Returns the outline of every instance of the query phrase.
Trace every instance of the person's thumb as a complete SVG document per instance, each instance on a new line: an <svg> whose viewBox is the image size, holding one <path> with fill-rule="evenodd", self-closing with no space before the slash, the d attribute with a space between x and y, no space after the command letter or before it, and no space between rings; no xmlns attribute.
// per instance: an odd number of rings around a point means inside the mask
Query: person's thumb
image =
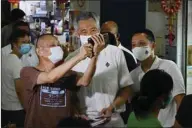
<svg viewBox="0 0 192 128"><path fill-rule="evenodd" d="M107 108L103 108L100 113L102 115L105 113L106 109Z"/></svg>

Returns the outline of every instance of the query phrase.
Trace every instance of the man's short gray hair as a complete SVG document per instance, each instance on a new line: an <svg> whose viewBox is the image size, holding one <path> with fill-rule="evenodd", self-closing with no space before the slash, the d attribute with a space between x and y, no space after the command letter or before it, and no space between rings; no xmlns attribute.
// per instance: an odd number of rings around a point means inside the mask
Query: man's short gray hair
<svg viewBox="0 0 192 128"><path fill-rule="evenodd" d="M96 13L93 12L81 11L79 15L78 16L74 18L73 24L76 31L78 29L78 25L79 21L84 20L90 19L91 18L95 20L98 30L99 28L100 30L100 26L99 17Z"/></svg>

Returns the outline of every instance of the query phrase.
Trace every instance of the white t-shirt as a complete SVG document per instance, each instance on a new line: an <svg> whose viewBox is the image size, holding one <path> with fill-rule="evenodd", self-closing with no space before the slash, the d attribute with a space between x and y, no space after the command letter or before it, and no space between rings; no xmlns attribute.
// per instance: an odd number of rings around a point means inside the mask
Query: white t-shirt
<svg viewBox="0 0 192 128"><path fill-rule="evenodd" d="M95 74L94 75L90 84L88 87L81 87L79 94L80 104L83 111L90 115L91 112L96 113L100 112L103 108L107 108L113 101L115 97L117 92L119 89L133 84L130 74L128 70L123 52L118 48L114 46L110 45L109 45L102 51L101 51L98 57ZM90 60L90 58L86 58L86 59L78 63L72 70L84 73L86 70L89 64ZM124 105L121 109L121 111L125 111Z"/></svg>
<svg viewBox="0 0 192 128"><path fill-rule="evenodd" d="M160 122L163 127L171 127L174 125L176 112L177 112L177 106L175 100L173 100L174 97L179 94L184 94L185 92L184 82L183 77L179 69L176 64L172 61L158 58L157 56L156 58L150 69L150 70L155 69L161 69L165 71L166 72L171 75L174 83L173 89L171 93L171 96L172 98L170 103L165 109L161 109L158 115L158 118ZM145 73L143 71L141 68L141 66L139 66L131 72L131 74L134 84L132 87L135 93L140 91L140 82Z"/></svg>
<svg viewBox="0 0 192 128"><path fill-rule="evenodd" d="M35 49L34 45L31 45L32 47L30 51L26 54L23 55L21 59L21 60L23 64L23 66L30 66L34 67L37 66L37 65L39 62L37 55L35 51ZM10 44L6 46L1 49L2 56L6 56L10 53L12 52L11 45L12 44Z"/></svg>
<svg viewBox="0 0 192 128"><path fill-rule="evenodd" d="M21 110L24 108L21 105L16 93L15 84L15 80L19 78L20 78L20 70L23 68L21 60L15 55L14 54L10 54L5 57L4 55L2 58L2 62L1 60L2 66L2 76L1 91L2 95L1 104L3 106L1 106L3 110Z"/></svg>

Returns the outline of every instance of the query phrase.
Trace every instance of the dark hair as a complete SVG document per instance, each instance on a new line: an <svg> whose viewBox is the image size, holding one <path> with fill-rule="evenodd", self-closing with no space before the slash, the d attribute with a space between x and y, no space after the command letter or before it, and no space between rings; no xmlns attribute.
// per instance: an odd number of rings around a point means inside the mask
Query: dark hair
<svg viewBox="0 0 192 128"><path fill-rule="evenodd" d="M134 97L132 101L133 105L133 109L135 113L136 116L142 118L146 117L149 114L156 108L156 109L160 109L165 108L164 103L168 101L170 93L173 88L173 81L171 76L167 73L162 70L156 69L155 69L147 72L144 76L141 81L140 88L140 93L135 97Z"/></svg>
<svg viewBox="0 0 192 128"><path fill-rule="evenodd" d="M11 21L14 22L20 19L21 19L26 15L25 12L20 9L16 8L17 9L13 9L11 12Z"/></svg>
<svg viewBox="0 0 192 128"><path fill-rule="evenodd" d="M107 33L109 38L108 37L108 42L105 43L108 44L112 45L117 46L117 42L115 37L114 34L113 34L110 32L104 32L100 33L103 34Z"/></svg>
<svg viewBox="0 0 192 128"><path fill-rule="evenodd" d="M16 29L13 31L12 32L9 39L11 43L11 47L13 48L13 44L17 42L18 38L25 37L26 35L29 36L29 33L27 31L19 29Z"/></svg>
<svg viewBox="0 0 192 128"><path fill-rule="evenodd" d="M91 18L94 19L97 25L98 28L99 26L99 21L98 17L96 13L92 12L81 11L79 15L75 18L75 22L73 23L75 28L76 29L77 29L78 23L80 20L86 20Z"/></svg>
<svg viewBox="0 0 192 128"><path fill-rule="evenodd" d="M145 34L147 39L151 42L155 42L155 38L153 32L151 30L147 29L142 29L144 30L139 30L135 31L132 35L132 38L135 34L139 34L144 33Z"/></svg>
<svg viewBox="0 0 192 128"><path fill-rule="evenodd" d="M20 26L27 26L29 29L30 30L29 24L26 22L22 21L18 21L13 25L12 29L14 29L12 30L19 29Z"/></svg>

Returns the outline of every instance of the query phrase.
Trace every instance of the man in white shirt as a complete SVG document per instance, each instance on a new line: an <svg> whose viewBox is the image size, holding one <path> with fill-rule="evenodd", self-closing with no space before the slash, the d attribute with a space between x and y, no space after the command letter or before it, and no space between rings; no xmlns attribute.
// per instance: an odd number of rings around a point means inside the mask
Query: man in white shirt
<svg viewBox="0 0 192 128"><path fill-rule="evenodd" d="M130 85L134 84L133 83L128 70L123 52L117 47L111 45L107 45L100 53L98 56L97 68L90 84L87 88L82 87L78 95L80 100L80 106L82 113L86 114L90 118L93 120L100 116L105 119L110 118L111 120L102 126L113 127L123 127L124 125L123 121L119 113L125 110L124 104L128 99L131 94ZM102 40L98 37L103 35L99 34L99 21L95 14L90 12L81 12L74 22L74 26L77 34L80 38L81 44L88 43L88 39L90 36L93 41L98 40ZM86 58L86 59L77 64L72 70L79 72L84 72L88 65L90 58ZM116 94L119 89L122 89L121 94L115 98ZM66 58L66 60L78 53L76 50L73 54ZM117 110L113 114L112 113L113 110Z"/></svg>
<svg viewBox="0 0 192 128"><path fill-rule="evenodd" d="M137 59L141 62L141 65L131 72L131 75L134 82L134 84L132 87L135 93L140 91L140 82L145 73L153 69L161 69L170 74L172 77L174 83L173 90L170 95L170 100L169 104L165 109L161 109L158 115L158 119L163 127L170 127L174 126L175 122L175 117L177 110L179 107L182 99L185 93L185 90L183 77L179 69L175 63L169 60L161 59L157 57L154 53L155 45L156 45L155 40L155 38L152 32L152 31L145 29L147 30L143 30L135 32L132 37L132 49L133 53Z"/></svg>
<svg viewBox="0 0 192 128"><path fill-rule="evenodd" d="M132 52L126 48L122 46L119 40L120 36L118 31L118 27L117 23L116 23L113 21L108 21L104 23L103 22L101 29L101 33L109 32L114 35L116 42L117 43L110 42L110 44L114 45L121 49L123 51L126 61L128 68L130 72L136 68L137 66L137 61ZM127 122L129 115L131 111L131 108L130 103L128 100L126 103L126 111L121 113L121 115L124 121L124 122L126 126ZM122 90L119 90L118 95L119 93Z"/></svg>
<svg viewBox="0 0 192 128"><path fill-rule="evenodd" d="M21 30L17 30L13 31L10 37L12 48L12 52L7 55L2 57L2 77L2 82L1 86L2 92L2 98L1 102L2 112L2 126L3 126L7 125L10 121L10 123L15 124L19 127L23 126L24 124L25 113L22 104L23 99L22 98L22 91L21 89L22 85L20 79L20 71L23 67L22 63L20 59L22 56L30 51L31 47L29 43L29 35L30 34L25 31Z"/></svg>
<svg viewBox="0 0 192 128"><path fill-rule="evenodd" d="M117 23L116 23L113 21L108 21L104 23L103 23L101 27L101 32L108 32L112 33L115 37L117 43L116 46L121 49L124 53L128 68L130 72L137 67L137 60L131 51L123 46L122 45L120 41L119 42L120 35L118 31L118 27Z"/></svg>
<svg viewBox="0 0 192 128"><path fill-rule="evenodd" d="M24 54L21 58L23 65L24 66L31 66L35 67L38 63L38 61L39 63L38 58L36 54L35 47L31 42L30 46L31 44L31 49L28 53ZM19 21L17 22L13 25L13 32L15 29L19 29L24 30L28 32L30 32L30 30L29 26L27 22ZM2 48L2 52L1 50L2 56L6 56L10 53L12 52L11 46L10 42L9 44Z"/></svg>

